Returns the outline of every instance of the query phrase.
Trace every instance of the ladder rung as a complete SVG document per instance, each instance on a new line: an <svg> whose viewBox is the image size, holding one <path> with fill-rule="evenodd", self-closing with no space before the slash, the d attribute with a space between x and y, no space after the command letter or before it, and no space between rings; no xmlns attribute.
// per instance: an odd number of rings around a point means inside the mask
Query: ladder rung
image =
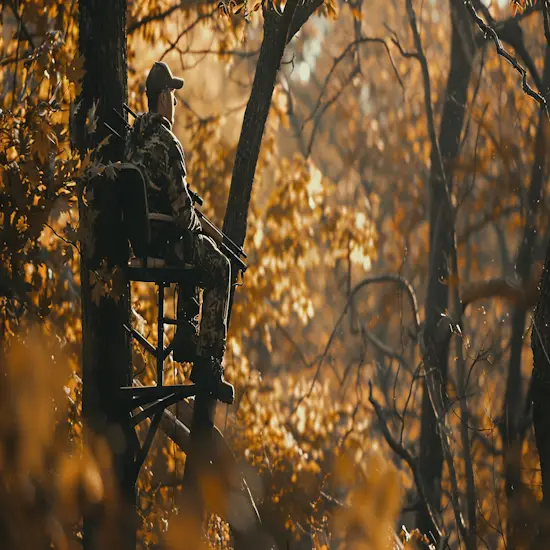
<svg viewBox="0 0 550 550"><path fill-rule="evenodd" d="M186 321L184 320L179 320L165 317L164 319L163 317L163 322L164 324L175 325L182 324Z"/></svg>

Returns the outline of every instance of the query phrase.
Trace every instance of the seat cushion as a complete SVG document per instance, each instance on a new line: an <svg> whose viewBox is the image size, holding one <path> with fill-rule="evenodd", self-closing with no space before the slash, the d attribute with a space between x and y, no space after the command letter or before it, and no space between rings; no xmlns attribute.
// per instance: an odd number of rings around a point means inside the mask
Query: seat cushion
<svg viewBox="0 0 550 550"><path fill-rule="evenodd" d="M161 258L147 257L145 262L140 258L135 257L130 259L128 263L128 268L162 268L166 267L166 261ZM146 265L143 264L146 263Z"/></svg>
<svg viewBox="0 0 550 550"><path fill-rule="evenodd" d="M160 258L148 257L145 260L135 257L129 260L126 270L128 280L135 281L161 283L170 283L174 282L192 285L196 286L200 284L199 270L194 266L186 263L183 267L178 267L167 265L165 260Z"/></svg>

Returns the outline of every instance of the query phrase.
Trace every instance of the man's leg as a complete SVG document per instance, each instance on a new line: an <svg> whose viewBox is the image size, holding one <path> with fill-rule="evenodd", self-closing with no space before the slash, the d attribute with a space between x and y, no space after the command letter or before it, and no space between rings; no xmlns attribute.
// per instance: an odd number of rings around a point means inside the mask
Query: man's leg
<svg viewBox="0 0 550 550"><path fill-rule="evenodd" d="M197 287L189 285L181 284L177 286L177 319L178 323L174 340L173 355L173 359L178 362L192 362L195 360L198 335L198 318L200 311L200 307L198 291Z"/></svg>
<svg viewBox="0 0 550 550"><path fill-rule="evenodd" d="M227 322L231 280L230 263L223 253L218 249L213 240L203 235L197 235L195 239L194 262L201 274L201 281L204 289L201 320L197 348L198 359L195 363L192 376L193 381L210 378L216 387L219 399L225 402L232 402L234 398L234 388L223 379L223 358L225 350L227 331Z"/></svg>
<svg viewBox="0 0 550 550"><path fill-rule="evenodd" d="M177 317L178 323L174 337L173 354L173 359L178 362L194 362L196 357L197 335L197 329L198 317L200 310L198 291L197 287L183 284L179 284L177 291ZM178 266L183 266L186 264L191 264L193 260L193 254L192 245L187 234L186 238L182 238L169 244L164 255L169 265Z"/></svg>

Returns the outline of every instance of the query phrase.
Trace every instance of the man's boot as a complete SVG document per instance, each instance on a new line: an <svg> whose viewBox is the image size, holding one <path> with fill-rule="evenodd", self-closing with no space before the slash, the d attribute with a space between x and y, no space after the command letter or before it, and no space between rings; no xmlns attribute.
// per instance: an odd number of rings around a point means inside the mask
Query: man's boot
<svg viewBox="0 0 550 550"><path fill-rule="evenodd" d="M209 357L204 357L197 355L192 370L190 378L192 382L202 389L206 389L209 392L218 400L229 405L233 404L235 397L235 393L234 386L224 379L224 368L220 360L211 356Z"/></svg>

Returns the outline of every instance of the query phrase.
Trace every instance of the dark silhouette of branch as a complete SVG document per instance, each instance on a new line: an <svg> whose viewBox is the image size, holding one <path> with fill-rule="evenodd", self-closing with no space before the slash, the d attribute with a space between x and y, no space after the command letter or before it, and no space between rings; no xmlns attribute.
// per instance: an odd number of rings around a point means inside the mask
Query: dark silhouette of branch
<svg viewBox="0 0 550 550"><path fill-rule="evenodd" d="M289 43L295 35L302 27L313 13L324 3L324 0L309 0L302 3L297 7L288 32L287 43Z"/></svg>
<svg viewBox="0 0 550 550"><path fill-rule="evenodd" d="M194 28L199 22L208 17L211 17L216 12L217 8L214 9L206 13L199 14L196 19L181 31L173 42L168 40L169 46L162 54L159 58L159 61L162 61L166 55L175 49L177 49L177 46L182 37Z"/></svg>
<svg viewBox="0 0 550 550"><path fill-rule="evenodd" d="M379 43L383 45L388 55L394 72L402 90L404 90L404 86L394 62L388 45L385 39L377 37L362 37L349 43L340 55L334 58L333 63L324 81L317 101L310 115L304 122L304 124L313 119L321 105L322 98L326 90L328 83L337 67L346 57L350 52L354 51L356 46L367 43Z"/></svg>
<svg viewBox="0 0 550 550"><path fill-rule="evenodd" d="M132 34L136 31L150 23L158 21L162 21L178 10L181 10L201 5L215 4L218 0L181 0L176 4L159 13L148 15L128 26L128 35Z"/></svg>
<svg viewBox="0 0 550 550"><path fill-rule="evenodd" d="M22 18L12 0L6 0L11 9L25 38L25 39L29 44L34 51L35 47L32 37L25 24Z"/></svg>
<svg viewBox="0 0 550 550"><path fill-rule="evenodd" d="M494 43L498 54L510 63L522 77L522 90L528 95L537 101L549 117L547 102L545 98L528 84L527 79L527 72L510 53L503 48L501 41L495 29L481 19L473 5L471 0L464 0L464 3L478 27L482 30L484 34L490 36Z"/></svg>
<svg viewBox="0 0 550 550"><path fill-rule="evenodd" d="M366 278L355 286L350 293L342 312L336 322L322 355L320 357L318 366L314 375L309 389L297 402L291 413L292 416L304 400L310 396L321 372L324 359L327 355L339 327L347 312L350 305L357 294L360 290L369 285L390 282L397 284L405 290L409 298L413 314L414 328L414 334L417 335L420 330L420 319L415 291L411 284L404 278L398 275L388 274L384 275Z"/></svg>
<svg viewBox="0 0 550 550"><path fill-rule="evenodd" d="M469 305L477 301L493 298L503 298L511 302L515 305L527 308L534 306L538 298L538 280L532 278L524 287L514 281L503 278L498 278L472 283L464 287L461 292L462 306L464 310Z"/></svg>
<svg viewBox="0 0 550 550"><path fill-rule="evenodd" d="M395 454L401 458L408 466L412 473L420 496L423 500L440 538L444 538L440 523L436 518L425 492L423 480L421 478L418 467L416 458L399 442L394 437L391 433L385 420L382 407L378 401L374 398L372 388L372 382L369 382L369 400L375 410L381 431L387 443Z"/></svg>
<svg viewBox="0 0 550 550"><path fill-rule="evenodd" d="M461 245L466 243L471 235L483 229L488 225L497 221L501 217L510 215L516 213L519 208L515 205L501 208L496 214L494 211L488 211L477 221L468 226L457 237L457 244Z"/></svg>

